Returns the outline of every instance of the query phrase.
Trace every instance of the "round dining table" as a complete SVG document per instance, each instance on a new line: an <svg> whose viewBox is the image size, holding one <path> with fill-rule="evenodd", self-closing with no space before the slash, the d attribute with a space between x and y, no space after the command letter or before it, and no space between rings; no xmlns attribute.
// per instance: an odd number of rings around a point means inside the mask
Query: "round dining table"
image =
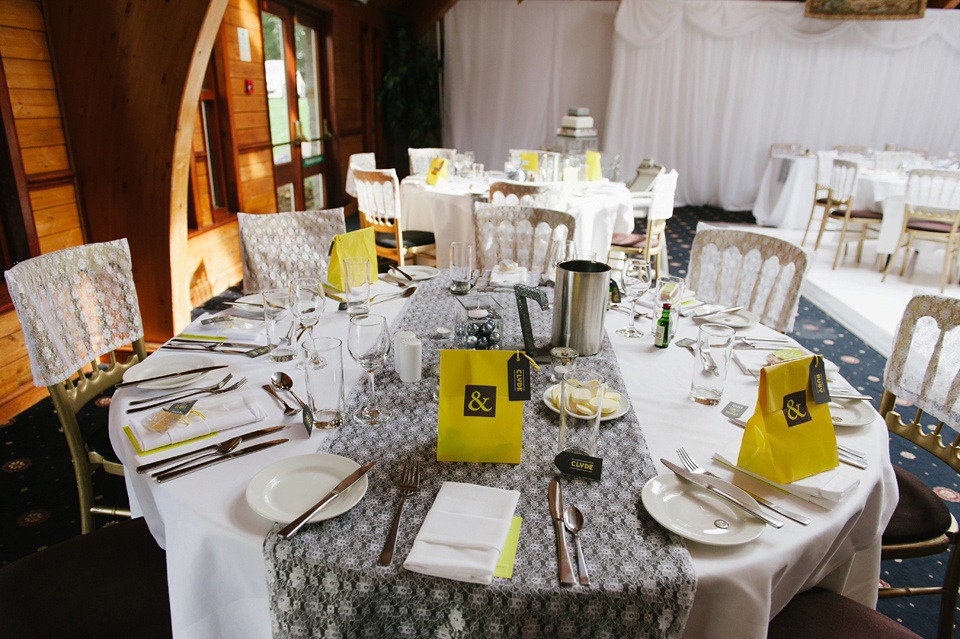
<svg viewBox="0 0 960 639"><path fill-rule="evenodd" d="M647 318L639 323L646 336L634 340L615 333L628 317L612 309L606 313L606 331L625 384L623 389L634 410L621 419L635 419L651 458L677 460L676 450L683 446L692 457L720 477L780 503L812 520L806 527L787 519L782 529L767 528L753 541L724 547L685 541L696 577L696 593L682 634L686 637L765 637L767 622L798 592L819 584L869 605L875 605L879 566L879 538L896 505L897 488L890 462L885 425L877 414L863 427L836 427L838 442L862 452L868 461L866 470L852 470L859 481L857 487L830 510L786 494L711 461L712 454L738 440L743 431L720 412L728 402L756 406L758 379L731 366L720 406L697 405L688 398L695 359L688 350L674 344L664 350L653 346ZM271 634L270 584L265 573L264 542L276 524L255 513L245 495L252 478L265 467L282 459L323 451L328 432L317 430L308 435L299 415L285 416L279 404L261 388L277 370L292 376L295 390L304 391L304 374L293 362L272 363L267 358L204 352L205 356L248 383L240 390L267 415L263 420L161 453L138 455L123 429L131 423L127 411L131 401L153 396L157 392L133 387L117 390L110 406L110 437L126 469L125 479L134 516L143 516L156 540L165 550L174 637L270 638ZM161 484L136 471L137 466L165 456L222 441L238 433L272 425L285 425L284 429L272 435L289 441ZM337 337L344 341L344 373L348 399L355 387L366 385L363 372L346 354L347 314L328 308L313 334ZM374 308L394 326L414 297L378 303ZM456 301L428 310L437 327L453 325ZM422 379L408 387L429 402L434 381L425 370ZM438 334L420 335L424 351L453 347ZM600 557L604 539L591 535L589 524L581 535L584 544ZM696 337L697 326L693 319L682 318L675 338ZM738 335L777 336L773 330L757 325L737 330ZM185 353L162 349L150 355L147 362ZM602 579L603 563L593 562L590 573ZM184 330L187 334L203 330L199 319ZM544 575L555 578L556 565L543 565ZM536 410L541 398L533 397L523 411ZM369 482L391 481L388 476L371 473ZM546 486L530 486L530 490L543 491L542 506L546 509ZM640 504L641 494L622 494L622 498ZM581 358L578 365L588 368L591 358ZM358 558L373 565L376 556ZM429 628L422 628L422 636L434 636ZM657 472L668 472L657 460ZM516 310L505 321L516 321ZM391 429L390 423L371 428ZM393 367L392 353L385 366Z"/></svg>

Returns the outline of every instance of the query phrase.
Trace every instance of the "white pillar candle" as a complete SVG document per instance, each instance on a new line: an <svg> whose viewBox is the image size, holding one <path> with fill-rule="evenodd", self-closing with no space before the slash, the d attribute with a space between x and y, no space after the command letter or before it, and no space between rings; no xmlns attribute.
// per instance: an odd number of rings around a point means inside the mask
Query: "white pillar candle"
<svg viewBox="0 0 960 639"><path fill-rule="evenodd" d="M422 343L420 339L415 336L411 337L403 337L396 340L395 347L395 363L396 369L402 382L407 383L412 383L420 381L422 372Z"/></svg>

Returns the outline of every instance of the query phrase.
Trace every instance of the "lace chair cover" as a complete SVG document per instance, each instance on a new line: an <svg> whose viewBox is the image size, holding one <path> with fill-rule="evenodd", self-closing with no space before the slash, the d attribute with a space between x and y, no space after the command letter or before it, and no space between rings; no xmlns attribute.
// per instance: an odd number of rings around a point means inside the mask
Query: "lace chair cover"
<svg viewBox="0 0 960 639"><path fill-rule="evenodd" d="M794 143L775 143L771 145L769 153L770 157L777 155L802 155L807 150L802 144Z"/></svg>
<svg viewBox="0 0 960 639"><path fill-rule="evenodd" d="M436 148L408 148L409 167L411 175L418 174L424 174L428 172L432 160L436 158L443 158L448 160L452 163L457 152L456 149Z"/></svg>
<svg viewBox="0 0 960 639"><path fill-rule="evenodd" d="M708 303L742 306L758 315L761 323L784 333L792 330L797 311L801 285L807 269L807 255L800 247L780 239L744 231L701 229L696 234L692 247L687 279L689 287L697 293L698 299Z"/></svg>
<svg viewBox="0 0 960 639"><path fill-rule="evenodd" d="M376 162L375 153L359 153L350 155L346 179L345 189L346 193L353 197L357 197L355 185L354 169L371 170L376 169Z"/></svg>
<svg viewBox="0 0 960 639"><path fill-rule="evenodd" d="M538 184L500 181L492 183L489 191L491 204L502 206L522 206L556 210L564 210L562 185L558 183L546 184Z"/></svg>
<svg viewBox="0 0 960 639"><path fill-rule="evenodd" d="M358 206L360 213L372 220L389 223L400 216L399 183L395 169L381 169L382 170L359 171L355 172Z"/></svg>
<svg viewBox="0 0 960 639"><path fill-rule="evenodd" d="M531 275L544 273L549 266L549 252L553 241L574 238L576 219L569 213L531 207L518 207L479 203L475 205L474 220L478 260L484 270L492 270L502 259L516 260L520 266L526 267Z"/></svg>
<svg viewBox="0 0 960 639"><path fill-rule="evenodd" d="M253 293L272 288L287 287L292 279L300 277L326 277L330 249L334 236L345 232L343 208L330 209L268 214L237 213L242 256L243 280L244 293Z"/></svg>
<svg viewBox="0 0 960 639"><path fill-rule="evenodd" d="M39 387L52 386L68 379L84 366L102 356L143 337L143 331L137 295L132 275L132 264L127 239L68 248L23 261L4 273L9 292L21 323L35 385Z"/></svg>
<svg viewBox="0 0 960 639"><path fill-rule="evenodd" d="M830 173L829 186L831 190L831 200L835 203L844 203L851 204L854 194L859 172L859 163L849 160L837 159L833 161Z"/></svg>
<svg viewBox="0 0 960 639"><path fill-rule="evenodd" d="M956 430L960 430L960 327L960 300L940 295L923 294L913 297L908 304L897 330L893 352L888 360L884 376L884 387L902 400L912 403L917 408L949 425Z"/></svg>

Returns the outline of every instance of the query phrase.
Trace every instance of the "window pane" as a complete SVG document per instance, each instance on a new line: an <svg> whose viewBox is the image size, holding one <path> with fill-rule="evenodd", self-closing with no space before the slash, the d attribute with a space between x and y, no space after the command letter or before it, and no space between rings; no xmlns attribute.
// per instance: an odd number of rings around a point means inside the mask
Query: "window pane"
<svg viewBox="0 0 960 639"><path fill-rule="evenodd" d="M294 24L297 79L298 110L302 135L308 141L301 143L301 151L304 158L322 154L322 143L319 139L322 134L320 123L320 88L317 71L318 55L318 41L316 31L300 24Z"/></svg>
<svg viewBox="0 0 960 639"><path fill-rule="evenodd" d="M275 165L291 162L292 158L292 149L290 144L284 144L273 147L273 154Z"/></svg>
<svg viewBox="0 0 960 639"><path fill-rule="evenodd" d="M304 179L304 185L305 207L307 210L320 209L324 208L323 178L322 174L317 174Z"/></svg>
<svg viewBox="0 0 960 639"><path fill-rule="evenodd" d="M287 183L277 188L277 211L279 212L294 211L294 190L293 183Z"/></svg>
<svg viewBox="0 0 960 639"><path fill-rule="evenodd" d="M218 125L215 119L215 109L212 101L204 100L202 104L204 139L207 155L208 181L209 179L211 201L214 208L222 208L226 206L224 195L222 191L222 167L220 161L219 147L214 145L219 145Z"/></svg>
<svg viewBox="0 0 960 639"><path fill-rule="evenodd" d="M282 20L278 16L262 11L262 22L264 46L264 59L271 138L274 145L290 142L290 126L287 102L286 72L284 64L284 33ZM274 155L275 164L289 161L289 155L278 154L275 148Z"/></svg>

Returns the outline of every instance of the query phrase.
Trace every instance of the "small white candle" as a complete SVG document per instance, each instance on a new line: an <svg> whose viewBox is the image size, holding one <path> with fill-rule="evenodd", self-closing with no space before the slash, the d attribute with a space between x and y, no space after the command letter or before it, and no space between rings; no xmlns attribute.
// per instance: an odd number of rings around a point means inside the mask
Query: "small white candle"
<svg viewBox="0 0 960 639"><path fill-rule="evenodd" d="M473 309L468 311L468 317L471 319L480 319L488 317L488 311L484 309Z"/></svg>

